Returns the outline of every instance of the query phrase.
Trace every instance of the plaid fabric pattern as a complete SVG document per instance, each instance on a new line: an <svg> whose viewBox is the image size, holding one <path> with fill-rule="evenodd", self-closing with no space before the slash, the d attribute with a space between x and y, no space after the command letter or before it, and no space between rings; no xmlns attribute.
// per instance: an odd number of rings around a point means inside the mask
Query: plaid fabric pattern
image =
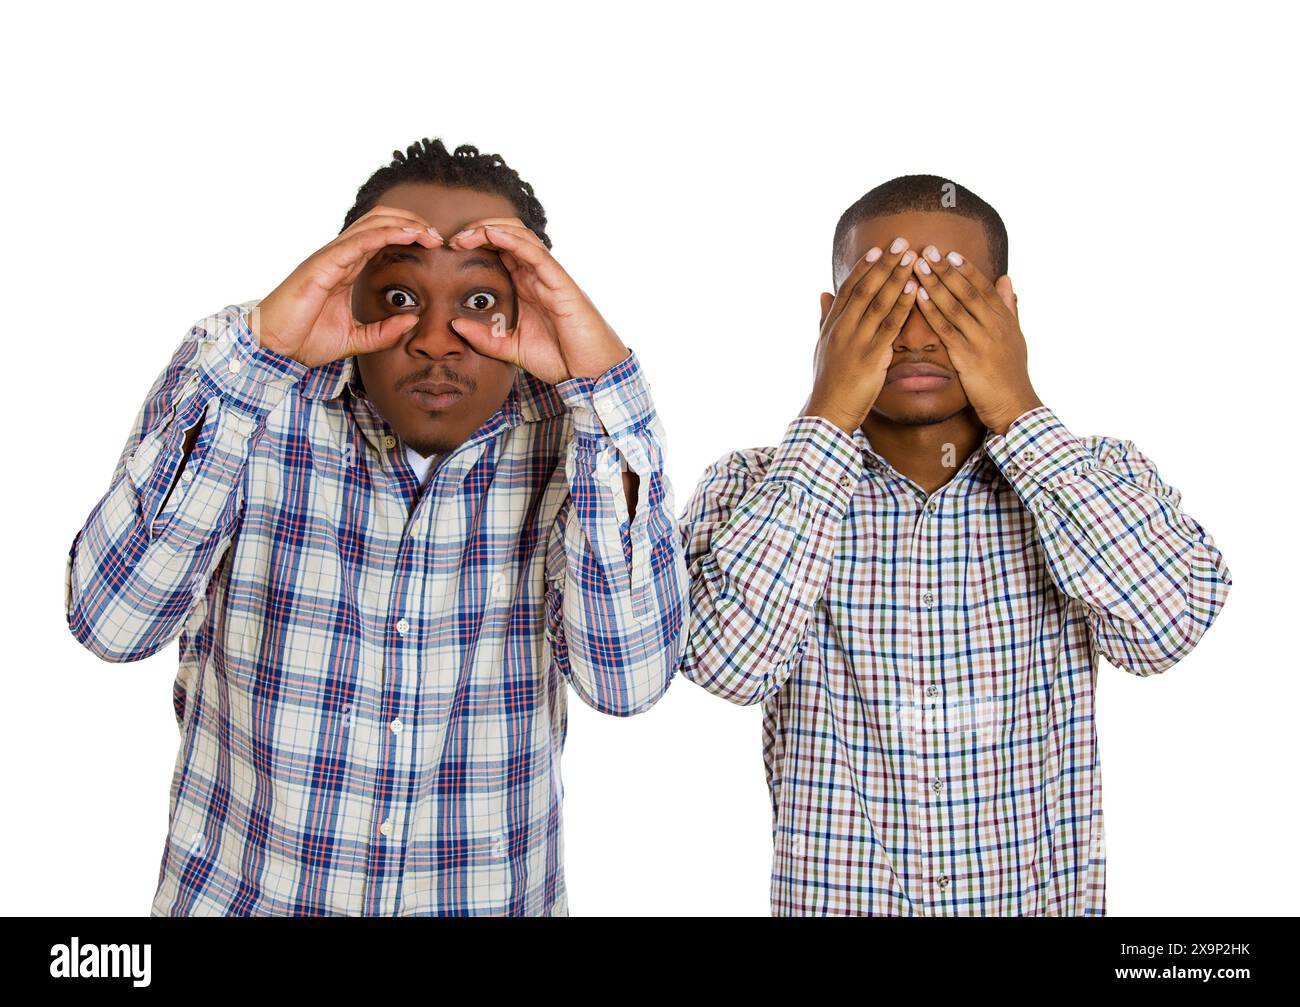
<svg viewBox="0 0 1300 1007"><path fill-rule="evenodd" d="M366 397L353 358L312 369L258 345L246 323L254 301L229 306L193 325L149 390L106 492L72 542L66 565L66 617L73 636L103 660L125 663L154 654L179 635L180 668L172 691L180 741L153 915L566 915L562 858L560 755L566 732L566 681L593 707L617 716L638 713L657 701L674 673L683 635L685 571L663 459L663 431L634 352L601 376L548 386L522 371L502 408L459 448L441 457L422 490L404 456L404 445ZM621 481L624 463L641 478L635 518L630 521ZM198 423L197 441L179 479L185 432Z"/></svg>
<svg viewBox="0 0 1300 1007"><path fill-rule="evenodd" d="M944 487L929 495L873 450L860 429L849 435L822 417L796 417L779 446L732 452L708 468L681 521L691 590L691 631L681 666L686 677L736 704L763 703L763 750L773 809L772 911L778 915L1103 915L1105 850L1094 706L1097 655L1141 677L1164 671L1189 652L1223 606L1232 578L1210 536L1180 509L1180 495L1130 441L1072 435L1048 407L1022 415L1003 436L990 433Z"/></svg>

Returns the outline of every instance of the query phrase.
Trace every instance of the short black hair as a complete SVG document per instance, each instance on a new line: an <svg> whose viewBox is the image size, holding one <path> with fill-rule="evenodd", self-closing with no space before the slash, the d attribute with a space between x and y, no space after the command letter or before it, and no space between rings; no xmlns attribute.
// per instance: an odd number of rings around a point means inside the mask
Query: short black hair
<svg viewBox="0 0 1300 1007"><path fill-rule="evenodd" d="M845 210L835 228L832 263L833 277L841 264L851 269L852 263L847 263L849 231L859 222L870 217L912 212L951 212L979 222L985 231L997 276L1007 274L1008 256L1008 236L1001 217L993 207L967 188L944 177L926 174L916 174L896 177L873 188Z"/></svg>
<svg viewBox="0 0 1300 1007"><path fill-rule="evenodd" d="M394 186L405 183L434 183L500 195L511 202L524 224L537 235L549 250L553 245L545 230L547 219L543 208L530 185L497 154L482 153L473 145L463 144L449 152L441 138L423 138L407 147L405 153L394 149L391 164L377 170L358 190L355 203L347 213L340 233L380 203L383 193Z"/></svg>

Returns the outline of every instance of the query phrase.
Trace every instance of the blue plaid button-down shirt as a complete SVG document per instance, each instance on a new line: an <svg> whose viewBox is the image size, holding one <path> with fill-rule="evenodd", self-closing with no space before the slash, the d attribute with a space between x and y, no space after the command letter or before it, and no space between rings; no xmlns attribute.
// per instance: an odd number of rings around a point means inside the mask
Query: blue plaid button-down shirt
<svg viewBox="0 0 1300 1007"><path fill-rule="evenodd" d="M1165 670L1190 651L1221 610L1232 580L1213 539L1180 508L1180 495L1130 441L1074 435L1044 406L1018 418L1004 435L989 434L946 484L930 495L871 448L860 428L851 435L819 416L797 417L779 446L732 452L708 468L681 521L691 582L691 630L682 665L685 676L734 703L763 703L763 750L773 809L772 911L780 915L1098 915L1104 912L1105 848L1093 697L1098 655L1141 677Z"/></svg>
<svg viewBox="0 0 1300 1007"><path fill-rule="evenodd" d="M258 345L246 324L253 301L227 307L192 327L150 389L106 492L72 542L66 565L67 621L76 638L105 661L147 658L179 636L180 665L172 696L181 737L153 915L246 914L565 914L559 761L566 729L566 681L593 707L619 716L643 711L659 699L673 675L683 633L685 573L663 461L663 432L634 352L601 376L548 386L522 371L502 407L466 442L441 458L422 489L403 455L405 446L365 396L353 357L312 369ZM623 463L641 478L637 506L630 522L622 484ZM198 423L197 440L179 478L185 432Z"/></svg>

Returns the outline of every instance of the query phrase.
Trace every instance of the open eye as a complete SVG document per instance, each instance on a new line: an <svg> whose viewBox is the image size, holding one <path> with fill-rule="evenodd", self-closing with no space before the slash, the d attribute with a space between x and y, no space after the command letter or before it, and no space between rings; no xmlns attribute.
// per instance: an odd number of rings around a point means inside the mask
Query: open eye
<svg viewBox="0 0 1300 1007"><path fill-rule="evenodd" d="M497 300L495 295L487 291L478 291L469 295L462 303L466 308L474 311L483 312L491 310L495 305Z"/></svg>
<svg viewBox="0 0 1300 1007"><path fill-rule="evenodd" d="M382 293L387 305L393 308L400 309L415 307L417 303L415 298L409 291L399 287L388 287Z"/></svg>

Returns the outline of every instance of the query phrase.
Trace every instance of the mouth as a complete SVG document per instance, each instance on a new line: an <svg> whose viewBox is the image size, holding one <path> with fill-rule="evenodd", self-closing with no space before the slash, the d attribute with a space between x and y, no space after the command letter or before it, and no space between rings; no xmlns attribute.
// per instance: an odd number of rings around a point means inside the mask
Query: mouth
<svg viewBox="0 0 1300 1007"><path fill-rule="evenodd" d="M922 363L908 363L896 365L888 371L885 385L900 391L911 391L915 392L936 390L946 386L951 379L951 374L937 365Z"/></svg>
<svg viewBox="0 0 1300 1007"><path fill-rule="evenodd" d="M463 388L454 384L443 382L420 382L409 387L406 392L423 408L429 410L442 410L454 405L464 398L465 392Z"/></svg>

